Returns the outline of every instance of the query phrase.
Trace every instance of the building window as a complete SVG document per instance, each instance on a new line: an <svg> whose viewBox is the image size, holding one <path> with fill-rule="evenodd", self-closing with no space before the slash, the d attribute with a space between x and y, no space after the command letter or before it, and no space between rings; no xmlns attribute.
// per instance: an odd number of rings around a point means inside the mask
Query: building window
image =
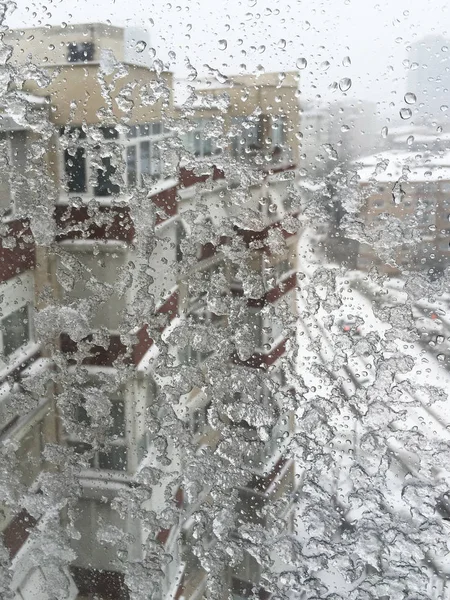
<svg viewBox="0 0 450 600"><path fill-rule="evenodd" d="M235 156L261 149L262 131L261 122L258 117L235 117L233 120L233 128L234 134L232 144L232 151Z"/></svg>
<svg viewBox="0 0 450 600"><path fill-rule="evenodd" d="M73 63L84 63L89 62L94 60L94 44L91 42L87 42L77 43L73 42L68 44L68 49L67 58L68 62Z"/></svg>
<svg viewBox="0 0 450 600"><path fill-rule="evenodd" d="M272 118L272 133L271 137L272 143L272 148L281 148L285 144L286 138L285 140L286 128L286 121L285 117L278 116Z"/></svg>
<svg viewBox="0 0 450 600"><path fill-rule="evenodd" d="M1 327L3 339L3 353L7 358L15 352L30 341L29 307L25 305L1 320Z"/></svg>
<svg viewBox="0 0 450 600"><path fill-rule="evenodd" d="M215 123L213 120L197 119L194 128L184 136L184 145L186 149L196 157L202 158L205 157L209 157L220 153L221 149L216 144L214 140L208 132L208 127Z"/></svg>
<svg viewBox="0 0 450 600"><path fill-rule="evenodd" d="M159 144L171 134L164 129L161 123L147 123L136 126L129 127L126 143L126 167L127 173L126 178L128 186L133 187L140 187L145 184L145 180L150 178L155 179L160 179L163 172L163 163Z"/></svg>
<svg viewBox="0 0 450 600"><path fill-rule="evenodd" d="M110 411L110 415L111 423L106 432L108 436L108 446L104 449L94 453L94 455L89 461L90 467L108 470L114 470L123 471L127 469L127 436L125 402L119 393L108 394L111 402ZM74 418L76 422L90 429L92 425L90 417L84 405L85 400L82 396L74 407ZM75 452L82 454L92 451L92 446L78 440L70 438L67 445L75 449ZM92 396L97 390L101 390L101 383L97 383L93 379L93 383L83 386L86 391L86 395Z"/></svg>
<svg viewBox="0 0 450 600"><path fill-rule="evenodd" d="M96 145L92 154L87 152L82 140L86 140L86 134L83 128L77 128L61 129L61 136L65 137L67 146L64 151L64 168L66 179L66 188L68 192L80 194L92 192L95 196L102 197L120 193L120 186L113 182L116 169L112 162L111 156L105 156L108 145L118 138L118 131L113 127L100 127L99 129L105 141L104 146ZM92 163L94 158L97 167L95 173L94 186L90 188L89 174L93 167Z"/></svg>
<svg viewBox="0 0 450 600"><path fill-rule="evenodd" d="M67 179L68 192L79 193L83 193L87 191L86 178L86 154L84 148L77 148L73 151L69 150L65 150L64 156L65 168Z"/></svg>
<svg viewBox="0 0 450 600"><path fill-rule="evenodd" d="M109 196L113 194L118 194L120 191L120 187L116 184L112 182L112 178L116 171L116 168L112 165L111 161L111 157L102 157L101 160L103 166L97 169L97 185L94 190L95 196Z"/></svg>

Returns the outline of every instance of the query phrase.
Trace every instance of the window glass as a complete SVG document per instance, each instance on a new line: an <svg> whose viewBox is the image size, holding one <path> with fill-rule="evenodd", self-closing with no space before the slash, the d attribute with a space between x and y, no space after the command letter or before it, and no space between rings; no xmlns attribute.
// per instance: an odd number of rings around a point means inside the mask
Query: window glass
<svg viewBox="0 0 450 600"><path fill-rule="evenodd" d="M12 354L27 343L30 339L29 310L27 304L1 320L1 328L3 339L3 352L6 357L10 356Z"/></svg>
<svg viewBox="0 0 450 600"><path fill-rule="evenodd" d="M77 148L74 150L65 150L64 155L65 171L67 178L68 192L81 193L86 192L87 187L86 182L87 171L86 168L86 154L84 148Z"/></svg>

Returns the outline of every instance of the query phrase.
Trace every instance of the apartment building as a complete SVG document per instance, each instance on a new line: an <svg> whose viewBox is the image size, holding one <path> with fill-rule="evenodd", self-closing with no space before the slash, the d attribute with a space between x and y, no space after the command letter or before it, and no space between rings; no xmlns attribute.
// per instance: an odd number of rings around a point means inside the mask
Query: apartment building
<svg viewBox="0 0 450 600"><path fill-rule="evenodd" d="M61 487L58 515L67 530L66 578L80 598L125 598L145 592L163 598L200 597L207 583L201 558L195 555L192 517L202 502L209 502L220 493L220 481L202 487L201 494L185 493L197 452L223 445L223 433L213 427L208 411L215 410L220 422L242 442L249 442L245 467L240 467L234 504L242 522L264 525L270 503L278 503L287 528L296 485L294 464L282 454L294 426L293 411L283 409L292 392L283 364L295 302L297 222L290 202L296 162L298 122L296 77L292 74L268 74L258 79L236 78L226 86L195 91L197 106L174 108L172 74L152 71L143 56L144 35L101 24L7 32L4 39L12 48L11 65L21 65L31 55L42 78L32 77L24 85L28 96L47 109L49 126L45 131L46 180L50 189L36 187L36 201L26 204L23 214L35 216L35 229L22 235L38 258L33 278L10 286L25 299L12 319L15 335L25 322L23 305L38 305L39 338L45 341L43 368L51 369L51 389L42 396L49 406L54 432L41 440L37 455L48 455L56 481L70 480L71 485ZM219 575L225 597L229 589L236 597L247 597L255 584L267 597L250 551L239 567L226 567ZM252 401L257 393L266 423L263 437L256 424L230 415L227 404ZM235 381L233 393L219 396L217 381L205 385L206 371L215 363ZM240 308L244 334L227 343L229 311ZM213 348L196 331L213 323L222 346ZM36 347L32 360L33 374L41 363ZM61 455L50 452L45 444L60 445ZM39 212L52 217L38 228ZM244 380L255 382L245 392L239 389ZM228 298L221 311L210 304ZM209 536L211 546L221 541Z"/></svg>
<svg viewBox="0 0 450 600"><path fill-rule="evenodd" d="M232 469L236 456L231 449L241 447L241 467L236 470L237 496L227 544L245 548L242 561L225 567L217 578L222 597L245 598L256 592L261 598L271 597L261 578L263 571L245 537L246 528L264 529L275 513L283 522L285 531L292 530L292 506L298 486L294 464L285 451L295 427L294 412L286 409L286 399L293 392L285 359L295 313L298 224L291 201L294 188L298 143L297 77L293 74L268 73L262 78L241 77L231 78L221 85L203 81L191 91L191 112L185 144L188 151L184 161L218 167L226 174L208 185L203 181L179 191L180 226L184 238L195 238L201 227L205 243L193 245L186 241L180 245L183 276L180 280L180 298L190 339L182 354L184 365L197 364L205 377L185 397L185 413L189 416L199 453L214 449L224 453L219 469ZM196 516L204 503L210 503L212 512L221 481L220 473L216 479L210 475L189 507L183 529L186 567L182 585L184 597L201 597L208 583L204 558L224 543L217 534L213 523L204 515L204 536L199 538ZM266 420L267 436L264 440L257 425L258 417ZM195 454L184 466L189 474L198 458ZM254 402L261 412L257 417L248 406ZM222 373L218 380L213 376L218 364ZM208 337L204 338L205 324L210 326Z"/></svg>
<svg viewBox="0 0 450 600"><path fill-rule="evenodd" d="M391 274L397 274L404 270L430 270L436 273L445 269L449 263L449 230L450 157L447 152L429 153L425 161L413 152L391 151L365 158L359 165L357 193L360 197L362 205L359 217L361 228L353 233L361 244L358 254L358 268L365 270L375 265L382 271Z"/></svg>
<svg viewBox="0 0 450 600"><path fill-rule="evenodd" d="M44 283L45 273L39 271L39 262L42 257L35 242L39 235L39 224L30 208L37 199L36 191L49 164L32 154L33 145L41 138L31 126L11 117L14 107L21 107L27 115L30 123L47 120L48 106L41 98L13 92L2 102L0 136L1 171L0 180L1 213L0 282L0 327L1 335L0 378L0 432L2 475L0 498L0 542L2 557L8 567L2 570L2 589L10 588L17 599L48 598L55 592L73 600L78 591L65 561L70 548L60 541L60 545L52 544L51 528L61 524L60 513L48 510L48 502L58 500L52 497L51 487L53 466L43 451L45 446L53 446L61 442L55 405L55 390L52 378L54 366L37 340L35 329L35 312L39 291ZM35 557L45 545L47 549L46 559L38 562ZM47 487L49 494L44 500L42 492Z"/></svg>

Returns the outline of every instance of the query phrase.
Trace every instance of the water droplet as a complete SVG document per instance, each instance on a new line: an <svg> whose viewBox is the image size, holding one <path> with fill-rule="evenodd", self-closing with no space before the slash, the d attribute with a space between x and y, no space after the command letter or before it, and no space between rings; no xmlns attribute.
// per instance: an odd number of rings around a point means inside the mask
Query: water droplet
<svg viewBox="0 0 450 600"><path fill-rule="evenodd" d="M155 58L156 54L156 50L154 48L150 48L148 52L150 58Z"/></svg>
<svg viewBox="0 0 450 600"><path fill-rule="evenodd" d="M408 145L412 145L412 142L413 144L415 138L414 137L413 135L409 135L407 139L407 143Z"/></svg>
<svg viewBox="0 0 450 600"><path fill-rule="evenodd" d="M141 53L144 51L147 46L147 44L145 41L141 40L139 40L136 44L135 48L136 52Z"/></svg>
<svg viewBox="0 0 450 600"><path fill-rule="evenodd" d="M442 126L438 126L436 129L437 134L438 133L442 133L443 131L443 130Z"/></svg>
<svg viewBox="0 0 450 600"><path fill-rule="evenodd" d="M444 354L438 354L436 358L437 358L438 361L443 362L445 359L446 358Z"/></svg>
<svg viewBox="0 0 450 600"><path fill-rule="evenodd" d="M443 46L441 49L442 52L448 52L448 48L447 46Z"/></svg>
<svg viewBox="0 0 450 600"><path fill-rule="evenodd" d="M412 113L411 109L407 108L402 108L399 112L400 116L403 120L407 120L412 117Z"/></svg>
<svg viewBox="0 0 450 600"><path fill-rule="evenodd" d="M320 68L322 71L326 71L328 70L330 66L330 62L328 61L324 61L320 64Z"/></svg>
<svg viewBox="0 0 450 600"><path fill-rule="evenodd" d="M260 45L262 46L259 46L258 51L260 53L264 53L264 52L266 48L264 45Z"/></svg>
<svg viewBox="0 0 450 600"><path fill-rule="evenodd" d="M442 105L441 104L440 109L443 112L447 112L448 108L448 106L446 105Z"/></svg>
<svg viewBox="0 0 450 600"><path fill-rule="evenodd" d="M341 126L341 130L342 132L346 132L350 131L350 127L347 125L345 124Z"/></svg>
<svg viewBox="0 0 450 600"><path fill-rule="evenodd" d="M301 57L296 62L296 67L301 70L305 69L307 66L307 61L305 58Z"/></svg>
<svg viewBox="0 0 450 600"><path fill-rule="evenodd" d="M286 47L286 41L285 39L281 39L278 43L278 47L281 49L285 49Z"/></svg>
<svg viewBox="0 0 450 600"><path fill-rule="evenodd" d="M417 70L419 68L419 64L416 62L412 62L410 66L410 70Z"/></svg>
<svg viewBox="0 0 450 600"><path fill-rule="evenodd" d="M223 51L224 50L226 50L227 46L227 40L223 39L222 39L220 40L219 41L219 49Z"/></svg>
<svg viewBox="0 0 450 600"><path fill-rule="evenodd" d="M352 82L350 78L342 78L339 83L339 87L342 92L346 92L347 91L351 88Z"/></svg>
<svg viewBox="0 0 450 600"><path fill-rule="evenodd" d="M343 59L342 64L346 67L351 65L351 60L349 56L345 56Z"/></svg>
<svg viewBox="0 0 450 600"><path fill-rule="evenodd" d="M409 104L413 104L415 103L417 99L415 94L410 92L409 92L405 94L404 99L405 103Z"/></svg>

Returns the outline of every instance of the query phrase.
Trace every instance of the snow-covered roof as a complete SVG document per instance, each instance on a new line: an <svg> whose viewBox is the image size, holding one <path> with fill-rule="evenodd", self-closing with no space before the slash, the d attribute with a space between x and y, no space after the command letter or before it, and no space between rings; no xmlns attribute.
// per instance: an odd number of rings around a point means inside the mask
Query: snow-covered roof
<svg viewBox="0 0 450 600"><path fill-rule="evenodd" d="M450 151L438 156L418 154L415 152L409 152L394 150L381 152L359 160L355 163L361 183L368 182L394 182L400 180L413 182L442 181L446 181L450 180Z"/></svg>

